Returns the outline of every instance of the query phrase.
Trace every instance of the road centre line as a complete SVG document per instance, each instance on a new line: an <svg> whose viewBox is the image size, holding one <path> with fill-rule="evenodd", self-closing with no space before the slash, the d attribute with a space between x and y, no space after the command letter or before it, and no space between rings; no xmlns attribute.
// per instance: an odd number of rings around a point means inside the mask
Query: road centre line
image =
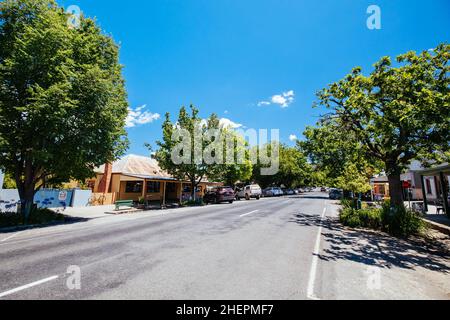
<svg viewBox="0 0 450 320"><path fill-rule="evenodd" d="M307 295L308 299L315 300L319 300L315 294L314 292L314 288L316 279L317 269L320 251L321 243L322 231L323 227L322 226L322 222L325 217L327 209L326 207L325 207L321 216L320 221L320 225L313 253L313 258L310 272L308 286L307 291Z"/></svg>
<svg viewBox="0 0 450 320"><path fill-rule="evenodd" d="M10 239L11 239L19 234L21 232L17 232L1 240L0 242L4 242Z"/></svg>
<svg viewBox="0 0 450 320"><path fill-rule="evenodd" d="M36 286L55 280L59 278L59 276L54 276L34 282L17 288L1 293L0 294L0 298L19 292Z"/></svg>
<svg viewBox="0 0 450 320"><path fill-rule="evenodd" d="M258 210L254 210L254 211L244 214L240 215L241 218L252 214L260 211Z"/></svg>

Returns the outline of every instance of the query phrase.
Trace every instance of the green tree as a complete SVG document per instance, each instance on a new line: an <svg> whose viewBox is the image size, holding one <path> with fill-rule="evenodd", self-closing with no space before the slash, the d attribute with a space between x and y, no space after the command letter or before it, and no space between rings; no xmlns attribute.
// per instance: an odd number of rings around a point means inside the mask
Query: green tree
<svg viewBox="0 0 450 320"><path fill-rule="evenodd" d="M238 182L242 182L246 183L251 181L253 170L253 165L250 159L250 154L247 141L233 129L218 126L220 130L224 144L223 152L225 161L221 164L212 167L207 177L221 182L228 186L233 186ZM232 142L232 147L233 161L227 162L227 158L228 148L227 141ZM238 159L238 155L242 155L242 159Z"/></svg>
<svg viewBox="0 0 450 320"><path fill-rule="evenodd" d="M309 127L305 130L304 135L306 139L298 142L298 146L308 157L314 166L314 173L320 175L319 179L322 185L326 184L331 187L341 188L348 191L355 191L341 183L344 181L349 181L348 170L349 165L353 167L353 172L359 172L353 176L359 181L360 176L367 183L374 173L379 173L383 167L382 163L368 154L364 145L356 139L355 134L351 131L342 130L342 125L339 124L339 119L331 118L320 121L316 127Z"/></svg>
<svg viewBox="0 0 450 320"><path fill-rule="evenodd" d="M219 120L216 115L212 115L206 123L199 117L199 111L195 106L191 105L190 115L184 106L179 110L178 121L175 123L171 123L170 114L166 113L165 121L162 126L163 132L163 140L157 142L158 148L154 157L158 160L160 167L165 170L173 176L181 180L188 180L191 184L191 197L195 200L196 193L195 191L200 183L205 180L209 171L211 171L215 164L208 164L204 161L203 154L207 145L203 138L208 129L213 129L219 127ZM174 161L174 155L180 158L180 161Z"/></svg>
<svg viewBox="0 0 450 320"><path fill-rule="evenodd" d="M50 183L72 179L81 180L93 175L94 168L108 161L112 161L123 153L127 144L126 133L124 128L128 107L121 65L118 61L118 47L111 38L103 33L93 20L81 16L79 28L68 26L69 15L52 0L4 0L0 5L0 166L13 175L17 185L22 203L22 211L27 219L32 207L35 193L46 181Z"/></svg>
<svg viewBox="0 0 450 320"><path fill-rule="evenodd" d="M449 44L442 44L432 51L425 51L420 54L409 52L397 57L397 65L393 66L390 57L385 57L375 64L373 72L368 76L364 76L360 68L356 68L342 80L332 84L318 93L319 105L326 107L332 111L328 118L338 118L343 132L352 132L357 140L371 157L382 162L389 181L391 202L393 206L403 206L402 189L400 177L402 172L410 163L414 159L441 161L448 160L450 147L450 128L449 57Z"/></svg>
<svg viewBox="0 0 450 320"><path fill-rule="evenodd" d="M260 184L264 188L274 185L279 186L283 185L288 188L292 188L304 184L310 175L311 169L306 157L299 149L280 144L279 147L279 152L278 159L272 159L272 161L279 161L279 169L277 173L273 175L261 175L261 168L265 166L258 162L258 164L254 166L253 173L253 177L254 181ZM271 146L270 144L260 147L256 147L259 153L265 152L263 153L271 154L270 150Z"/></svg>
<svg viewBox="0 0 450 320"><path fill-rule="evenodd" d="M355 164L349 164L344 170L340 176L336 179L335 183L336 187L345 190L350 191L354 194L365 193L371 190L371 188L368 177L368 173L361 173Z"/></svg>
<svg viewBox="0 0 450 320"><path fill-rule="evenodd" d="M15 180L12 178L10 174L6 173L5 173L4 177L3 186L4 189L16 189L17 187Z"/></svg>

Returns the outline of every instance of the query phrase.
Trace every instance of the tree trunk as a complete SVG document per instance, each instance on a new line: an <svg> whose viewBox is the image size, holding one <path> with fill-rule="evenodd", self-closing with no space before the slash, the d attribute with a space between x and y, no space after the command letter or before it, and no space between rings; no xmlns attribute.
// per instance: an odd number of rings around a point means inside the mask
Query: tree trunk
<svg viewBox="0 0 450 320"><path fill-rule="evenodd" d="M18 188L19 192L20 200L20 212L22 215L25 224L28 224L30 215L32 211L34 204L34 198L36 191L36 184L35 180L34 171L30 161L26 161L23 169L22 165L15 173L16 184Z"/></svg>
<svg viewBox="0 0 450 320"><path fill-rule="evenodd" d="M34 205L35 188L34 184L30 184L32 185L25 185L21 188L19 190L20 197L21 203L21 213L24 220L24 223L27 224Z"/></svg>
<svg viewBox="0 0 450 320"><path fill-rule="evenodd" d="M401 178L401 177L400 173L394 173L389 175L388 176L389 186L389 190L391 201L391 206L394 207L404 207L403 192Z"/></svg>
<svg viewBox="0 0 450 320"><path fill-rule="evenodd" d="M196 201L196 182L197 181L193 180L191 182L191 199L194 201Z"/></svg>

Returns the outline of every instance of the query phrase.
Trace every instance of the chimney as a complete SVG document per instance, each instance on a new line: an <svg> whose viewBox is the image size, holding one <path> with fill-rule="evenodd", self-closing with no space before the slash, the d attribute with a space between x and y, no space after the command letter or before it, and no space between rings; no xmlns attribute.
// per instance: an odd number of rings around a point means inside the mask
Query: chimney
<svg viewBox="0 0 450 320"><path fill-rule="evenodd" d="M112 176L112 164L110 163L106 163L105 166L104 173L99 185L98 190L99 193L103 193L105 194L109 193L110 189L110 185Z"/></svg>

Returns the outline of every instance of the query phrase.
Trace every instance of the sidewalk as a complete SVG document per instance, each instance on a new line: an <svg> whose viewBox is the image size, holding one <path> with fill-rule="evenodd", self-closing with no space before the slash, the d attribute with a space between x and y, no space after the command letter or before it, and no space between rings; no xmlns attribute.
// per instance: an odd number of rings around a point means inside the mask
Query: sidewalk
<svg viewBox="0 0 450 320"><path fill-rule="evenodd" d="M75 208L69 207L61 213L67 216L75 218L92 219L101 218L110 216L112 215L105 213L107 212L111 212L115 210L115 205L107 205L103 206L97 206L81 207Z"/></svg>
<svg viewBox="0 0 450 320"><path fill-rule="evenodd" d="M441 232L450 236L450 219L445 215L429 214L422 218L426 221L430 228L437 230Z"/></svg>
<svg viewBox="0 0 450 320"><path fill-rule="evenodd" d="M317 284L318 297L323 299L370 300L388 299L393 300L431 300L448 300L450 296L450 282L448 281L450 273L450 253L448 241L449 237L438 233L431 240L418 237L412 237L407 240L392 237L382 232L360 229L353 229L344 227L338 223L337 208L330 208L327 219L322 223L323 229L323 243L320 258L319 272L325 275L325 279ZM333 283L334 290L329 290L326 283Z"/></svg>

